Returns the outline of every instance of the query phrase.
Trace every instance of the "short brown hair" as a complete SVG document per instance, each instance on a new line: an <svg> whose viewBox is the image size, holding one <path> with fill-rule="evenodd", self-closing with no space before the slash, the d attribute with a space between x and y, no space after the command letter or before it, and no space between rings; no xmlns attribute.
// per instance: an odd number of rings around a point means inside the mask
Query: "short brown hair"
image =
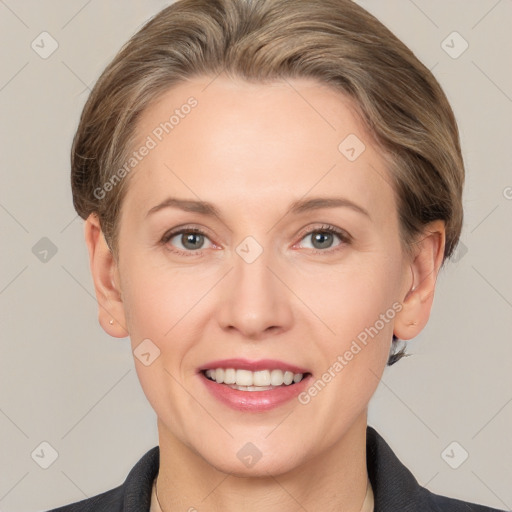
<svg viewBox="0 0 512 512"><path fill-rule="evenodd" d="M72 147L71 176L74 206L84 220L93 212L98 215L106 239L115 256L117 249L117 232L119 212L128 179L124 179L103 197L97 193L114 175L126 159L135 135L137 120L150 103L174 85L199 76L215 76L223 72L230 76L263 83L286 78L310 78L331 86L352 99L368 132L384 150L397 200L402 239L406 248L428 222L439 219L445 221L446 231L445 259L451 255L459 239L463 221L462 196L464 169L456 120L446 97L433 75L400 40L372 15L350 0L179 0L156 15L125 45L99 78L86 103ZM391 355L388 365L394 363L403 353Z"/></svg>

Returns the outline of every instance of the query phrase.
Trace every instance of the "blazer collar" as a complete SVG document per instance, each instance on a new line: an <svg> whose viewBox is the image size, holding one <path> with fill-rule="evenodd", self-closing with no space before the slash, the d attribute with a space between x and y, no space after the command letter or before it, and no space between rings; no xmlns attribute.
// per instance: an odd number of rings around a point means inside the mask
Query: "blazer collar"
<svg viewBox="0 0 512 512"><path fill-rule="evenodd" d="M422 509L417 507L423 503L426 507L429 493L419 485L412 473L402 464L386 442L373 427L367 425L367 441L366 445L367 469L374 495L374 512L418 511ZM424 510L431 510L429 507Z"/></svg>

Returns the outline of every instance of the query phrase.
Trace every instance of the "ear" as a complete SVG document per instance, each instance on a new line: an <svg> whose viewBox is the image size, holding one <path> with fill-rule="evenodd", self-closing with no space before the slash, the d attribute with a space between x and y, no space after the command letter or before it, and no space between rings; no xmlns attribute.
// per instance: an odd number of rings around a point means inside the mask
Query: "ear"
<svg viewBox="0 0 512 512"><path fill-rule="evenodd" d="M402 310L395 316L394 333L399 339L408 340L418 335L428 322L432 306L437 276L443 261L445 246L445 221L437 220L428 224L422 233L414 244L412 260L410 264L411 276L407 285L405 296L402 302Z"/></svg>
<svg viewBox="0 0 512 512"><path fill-rule="evenodd" d="M99 310L99 323L107 333L114 337L122 338L128 336L123 303L119 283L119 274L117 264L103 234L98 217L93 213L85 220L84 234L89 253L90 268L93 279Z"/></svg>

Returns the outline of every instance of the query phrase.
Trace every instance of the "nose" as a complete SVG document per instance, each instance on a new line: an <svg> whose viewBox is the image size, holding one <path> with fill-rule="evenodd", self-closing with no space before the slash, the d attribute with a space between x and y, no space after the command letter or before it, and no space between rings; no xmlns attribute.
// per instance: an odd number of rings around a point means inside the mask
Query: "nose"
<svg viewBox="0 0 512 512"><path fill-rule="evenodd" d="M294 295L285 284L286 280L275 258L270 258L270 251L264 250L254 261L250 262L237 254L233 258L233 268L223 281L223 286L217 313L220 326L225 330L238 331L242 337L254 340L260 340L287 330L291 327L293 318L291 301Z"/></svg>

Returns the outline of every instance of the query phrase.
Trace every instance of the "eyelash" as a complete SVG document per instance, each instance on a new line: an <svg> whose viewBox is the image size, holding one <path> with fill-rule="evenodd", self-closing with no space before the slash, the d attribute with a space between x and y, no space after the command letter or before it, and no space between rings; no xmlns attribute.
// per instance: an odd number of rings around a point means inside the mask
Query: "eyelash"
<svg viewBox="0 0 512 512"><path fill-rule="evenodd" d="M314 233L329 233L338 236L341 242L336 248L322 250L316 249L309 249L314 254L330 254L342 249L346 245L350 244L352 241L352 237L346 232L330 225L323 225L320 227L314 228L301 234L299 241L303 240L305 237ZM186 226L178 230L165 233L160 242L162 245L167 246L168 242L177 235L184 234L188 234L192 233L202 235L208 238L208 234L196 227L186 227ZM190 257L202 257L204 249L185 251L173 248L167 250L181 256Z"/></svg>

